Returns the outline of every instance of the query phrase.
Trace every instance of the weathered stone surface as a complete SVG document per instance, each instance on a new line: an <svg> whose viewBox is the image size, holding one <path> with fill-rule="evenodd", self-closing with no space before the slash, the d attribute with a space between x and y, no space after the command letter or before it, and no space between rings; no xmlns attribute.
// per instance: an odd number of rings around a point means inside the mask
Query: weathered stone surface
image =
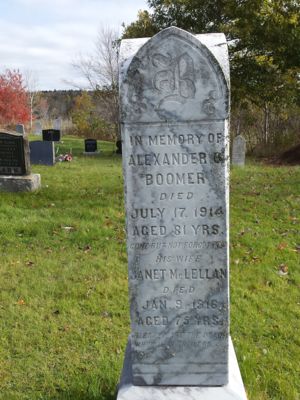
<svg viewBox="0 0 300 400"><path fill-rule="evenodd" d="M55 155L54 142L48 141L32 141L29 143L30 147L30 160L32 164L36 164L53 166L55 163Z"/></svg>
<svg viewBox="0 0 300 400"><path fill-rule="evenodd" d="M42 135L42 122L40 120L36 120L34 123L34 134L37 135Z"/></svg>
<svg viewBox="0 0 300 400"><path fill-rule="evenodd" d="M218 34L194 36L177 28L168 28L151 39L126 40L121 43L121 121L127 219L127 239L131 312L132 367L133 385L225 385L228 381L228 167L228 92L229 71L226 41L224 35Z"/></svg>
<svg viewBox="0 0 300 400"><path fill-rule="evenodd" d="M229 341L229 379L228 384L219 387L175 386L166 386L162 387L156 386L134 386L132 382L132 369L130 353L130 340L127 347L121 379L118 392L117 400L194 400L247 400L245 391L234 350L231 340Z"/></svg>
<svg viewBox="0 0 300 400"><path fill-rule="evenodd" d="M53 126L54 130L59 130L60 132L62 124L62 119L63 118L60 117L56 118L53 122Z"/></svg>
<svg viewBox="0 0 300 400"><path fill-rule="evenodd" d="M243 136L239 135L234 138L233 142L232 151L232 165L240 166L244 166L245 164L246 143L246 141Z"/></svg>
<svg viewBox="0 0 300 400"><path fill-rule="evenodd" d="M41 184L41 179L40 174L29 174L31 175L19 176L6 176L0 175L0 192L31 192L36 190L40 188Z"/></svg>
<svg viewBox="0 0 300 400"><path fill-rule="evenodd" d="M0 134L0 175L28 175L30 172L30 166L29 147L28 140L22 134L2 131Z"/></svg>

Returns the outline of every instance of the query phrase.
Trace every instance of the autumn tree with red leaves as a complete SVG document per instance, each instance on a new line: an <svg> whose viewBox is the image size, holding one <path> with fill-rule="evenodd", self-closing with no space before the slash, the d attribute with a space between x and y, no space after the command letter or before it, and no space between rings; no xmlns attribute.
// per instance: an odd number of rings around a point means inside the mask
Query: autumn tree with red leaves
<svg viewBox="0 0 300 400"><path fill-rule="evenodd" d="M2 74L0 74L0 124L9 126L14 125L18 123L27 123L30 119L30 109L29 105L28 96L24 85L22 76L19 71L13 70L7 70Z"/></svg>

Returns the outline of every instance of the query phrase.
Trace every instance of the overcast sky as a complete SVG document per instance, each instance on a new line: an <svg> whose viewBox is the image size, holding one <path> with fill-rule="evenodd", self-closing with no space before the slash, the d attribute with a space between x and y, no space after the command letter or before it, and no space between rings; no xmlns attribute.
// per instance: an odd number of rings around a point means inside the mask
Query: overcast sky
<svg viewBox="0 0 300 400"><path fill-rule="evenodd" d="M121 31L121 22L129 23L136 20L138 10L147 8L146 0L15 0L0 0L0 69L1 73L5 68L18 69L23 73L30 70L37 78L39 90L47 90L72 88L64 80L80 82L80 78L71 66L72 61L80 54L92 53L100 26L115 27Z"/></svg>

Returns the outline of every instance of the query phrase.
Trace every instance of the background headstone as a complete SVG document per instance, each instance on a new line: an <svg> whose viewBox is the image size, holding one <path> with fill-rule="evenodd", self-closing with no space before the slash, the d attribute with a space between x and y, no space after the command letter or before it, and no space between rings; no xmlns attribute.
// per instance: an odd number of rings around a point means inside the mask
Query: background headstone
<svg viewBox="0 0 300 400"><path fill-rule="evenodd" d="M61 137L61 133L60 130L52 129L45 129L47 130L42 130L43 140L46 141L60 141Z"/></svg>
<svg viewBox="0 0 300 400"><path fill-rule="evenodd" d="M117 140L116 143L117 151L116 149L116 154L118 154L122 155L122 142L121 140Z"/></svg>
<svg viewBox="0 0 300 400"><path fill-rule="evenodd" d="M62 121L60 116L59 118L56 118L53 122L53 128L56 130L61 130Z"/></svg>
<svg viewBox="0 0 300 400"><path fill-rule="evenodd" d="M246 143L246 141L243 136L239 135L233 139L232 152L232 165L240 166L244 166L245 164Z"/></svg>
<svg viewBox="0 0 300 400"><path fill-rule="evenodd" d="M85 152L90 153L90 152L92 153L97 152L97 140L93 139L85 139L84 142L85 148Z"/></svg>
<svg viewBox="0 0 300 400"><path fill-rule="evenodd" d="M17 124L16 127L16 132L20 134L25 135L25 128L23 124Z"/></svg>
<svg viewBox="0 0 300 400"><path fill-rule="evenodd" d="M127 218L127 239L131 309L131 353L134 385L225 385L228 381L228 184L227 162L228 158L227 125L228 115L227 50L225 36L219 35L196 37L175 27L160 32L135 53L130 46L134 41L123 41L121 47L121 57L125 58L121 71L121 123ZM201 39L203 37L214 48L218 47L220 63Z"/></svg>
<svg viewBox="0 0 300 400"><path fill-rule="evenodd" d="M34 120L34 132L32 132L36 135L42 135L42 122L40 120L36 120L35 122Z"/></svg>
<svg viewBox="0 0 300 400"><path fill-rule="evenodd" d="M31 164L37 164L53 166L55 163L55 155L54 142L50 141L32 141L29 143L30 147L30 158Z"/></svg>

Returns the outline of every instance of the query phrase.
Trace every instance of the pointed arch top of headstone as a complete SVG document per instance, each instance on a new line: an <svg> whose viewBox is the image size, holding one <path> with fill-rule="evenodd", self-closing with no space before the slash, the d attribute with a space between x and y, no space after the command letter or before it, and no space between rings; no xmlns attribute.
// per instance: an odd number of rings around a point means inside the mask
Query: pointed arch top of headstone
<svg viewBox="0 0 300 400"><path fill-rule="evenodd" d="M212 48L221 44L226 45L226 40L223 34L193 35L181 29L175 27L171 27L163 30L151 38L124 40L121 45L121 60L122 60L120 85L121 95L127 99L121 110L121 121L130 123L139 122L158 122L214 120L221 120L228 118L229 96L229 77L225 76L226 66L222 66L222 56L218 58L217 50L213 51Z"/></svg>

